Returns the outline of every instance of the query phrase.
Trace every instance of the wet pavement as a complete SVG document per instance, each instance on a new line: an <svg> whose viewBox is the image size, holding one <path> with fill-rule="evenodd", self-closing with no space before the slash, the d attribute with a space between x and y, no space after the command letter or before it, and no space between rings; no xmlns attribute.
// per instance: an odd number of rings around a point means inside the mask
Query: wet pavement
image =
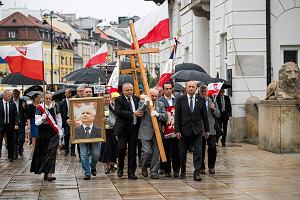
<svg viewBox="0 0 300 200"><path fill-rule="evenodd" d="M188 159L187 179L184 180L164 177L162 174L159 179L155 180L148 178L142 178L140 169L137 170L138 180L128 180L125 175L123 178L118 178L115 172L105 176L103 163L98 164L97 176L88 181L84 181L81 169L81 163L78 162L78 158L74 157L59 155L56 167L56 180L52 182L43 181L43 175L35 175L29 172L31 162L30 157L31 147L26 144L25 151L25 156L12 163L8 162L5 156L8 155L4 149L0 161L0 199L104 199L106 200L113 199L220 199L224 200L239 199L245 200L252 199L272 200L279 199L284 199L293 200L300 199L300 158L299 154L287 155L280 155L261 150L254 145L240 143L238 144L232 144L224 148L218 146L218 155L215 175L202 175L202 182L196 182L192 180L193 170L192 165L192 157L190 153Z"/></svg>

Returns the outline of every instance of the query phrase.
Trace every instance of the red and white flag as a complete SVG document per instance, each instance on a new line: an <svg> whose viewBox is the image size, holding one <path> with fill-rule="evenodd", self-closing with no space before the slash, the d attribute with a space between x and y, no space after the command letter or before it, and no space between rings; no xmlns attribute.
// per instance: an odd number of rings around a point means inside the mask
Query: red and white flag
<svg viewBox="0 0 300 200"><path fill-rule="evenodd" d="M111 76L107 85L110 86L109 93L117 92L118 90L119 74L119 61L116 62L116 67L115 67L113 72Z"/></svg>
<svg viewBox="0 0 300 200"><path fill-rule="evenodd" d="M107 62L108 51L107 44L108 43L104 43L104 44L87 63L85 66L87 68L91 67L92 66L102 64Z"/></svg>
<svg viewBox="0 0 300 200"><path fill-rule="evenodd" d="M173 72L173 68L174 60L178 43L178 41L174 37L175 42L170 56L169 59L166 64L163 68L161 68L160 78L158 82L158 85L162 87L164 83L168 82L172 79L171 78Z"/></svg>
<svg viewBox="0 0 300 200"><path fill-rule="evenodd" d="M157 42L166 39L170 37L169 21L168 6L168 1L165 1L163 4L134 23L137 38L140 48L143 44Z"/></svg>
<svg viewBox="0 0 300 200"><path fill-rule="evenodd" d="M216 96L218 95L220 90L221 90L223 83L221 82L217 82L219 83L212 83L208 84L208 96Z"/></svg>
<svg viewBox="0 0 300 200"><path fill-rule="evenodd" d="M20 47L8 46L4 46L0 47L0 56L9 66L11 73L20 73L25 76L33 79L40 80L44 80L44 73L43 50L43 44L40 40L40 42L36 42L29 45L24 46Z"/></svg>

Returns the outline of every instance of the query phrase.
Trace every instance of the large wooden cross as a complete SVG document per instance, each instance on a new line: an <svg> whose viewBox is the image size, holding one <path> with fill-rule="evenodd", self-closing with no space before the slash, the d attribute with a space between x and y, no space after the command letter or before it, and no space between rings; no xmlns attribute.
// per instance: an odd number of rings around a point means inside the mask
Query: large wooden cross
<svg viewBox="0 0 300 200"><path fill-rule="evenodd" d="M156 48L150 48L140 49L138 43L134 27L134 24L130 21L129 25L132 38L135 49L133 50L123 50L117 51L117 56L124 55L129 55L130 57L131 67L130 69L120 70L120 74L131 74L133 75L134 85L134 89L136 94L139 95L140 93L139 91L137 73L140 73L145 92L147 96L151 97L150 91L146 75L146 71L145 67L143 63L141 54L148 53L158 53L160 49ZM167 162L166 157L162 141L161 135L156 117L155 116L151 116L152 123L153 125L156 138L162 162ZM148 106L149 113L151 113L155 109L148 103L147 108ZM136 57L139 67L139 68L136 67L135 59Z"/></svg>

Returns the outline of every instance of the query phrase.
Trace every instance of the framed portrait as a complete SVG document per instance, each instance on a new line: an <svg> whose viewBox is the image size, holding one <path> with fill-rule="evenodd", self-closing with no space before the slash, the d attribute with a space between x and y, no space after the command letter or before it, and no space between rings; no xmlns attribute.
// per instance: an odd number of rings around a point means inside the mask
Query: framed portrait
<svg viewBox="0 0 300 200"><path fill-rule="evenodd" d="M71 144L87 143L104 142L106 138L105 135L105 127L104 106L104 102L103 97L93 97L89 98L74 98L70 99L69 106L70 113L69 114L71 122L70 128L71 140Z"/></svg>

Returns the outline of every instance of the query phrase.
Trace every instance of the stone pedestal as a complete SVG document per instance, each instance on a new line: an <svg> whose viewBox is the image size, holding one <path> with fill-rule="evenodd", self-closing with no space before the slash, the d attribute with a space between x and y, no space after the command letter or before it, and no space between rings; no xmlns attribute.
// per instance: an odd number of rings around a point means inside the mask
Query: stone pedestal
<svg viewBox="0 0 300 200"><path fill-rule="evenodd" d="M259 148L267 150L272 152L279 153L283 153L300 152L300 112L298 109L298 105L300 105L300 101L289 100L279 101L274 101L268 100L266 101L262 101L259 105Z"/></svg>

